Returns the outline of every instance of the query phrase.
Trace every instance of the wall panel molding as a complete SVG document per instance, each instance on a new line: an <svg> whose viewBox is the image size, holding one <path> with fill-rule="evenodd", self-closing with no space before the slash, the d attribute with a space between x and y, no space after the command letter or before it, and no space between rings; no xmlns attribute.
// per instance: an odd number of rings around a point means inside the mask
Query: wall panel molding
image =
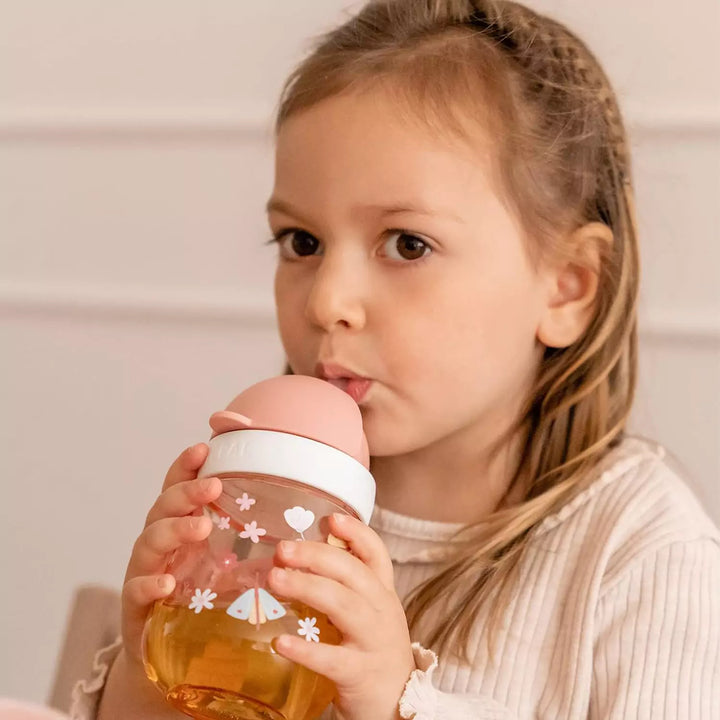
<svg viewBox="0 0 720 720"><path fill-rule="evenodd" d="M179 108L170 110L140 110L136 109L109 111L92 109L68 111L46 110L26 110L0 111L0 141L10 141L14 139L52 139L56 140L103 137L224 137L240 139L272 139L272 110L255 108L242 112L230 109L204 110ZM720 107L643 107L624 108L629 131L635 135L720 135Z"/></svg>
<svg viewBox="0 0 720 720"><path fill-rule="evenodd" d="M45 112L0 112L0 141L27 139L70 141L86 138L175 138L224 138L238 140L270 140L272 136L271 114L258 112L242 113L221 110L200 112L196 109L186 111L179 110L154 112L134 110L126 112L78 111L73 113L49 111Z"/></svg>
<svg viewBox="0 0 720 720"><path fill-rule="evenodd" d="M113 319L133 318L152 321L172 320L193 322L203 320L261 325L272 325L276 321L272 297L265 297L259 292L241 292L230 289L129 286L110 285L96 286L79 283L75 285L43 283L0 284L0 315L27 315L88 317L97 315Z"/></svg>
<svg viewBox="0 0 720 720"><path fill-rule="evenodd" d="M232 289L128 286L94 286L83 284L5 283L0 286L0 316L17 315L64 316L78 318L100 316L110 319L141 319L145 321L161 321L194 322L202 320L272 327L275 323L275 313L272 297L259 291L238 292ZM688 311L681 312L645 311L640 314L639 332L644 339L661 342L700 343L720 347L720 315L704 311Z"/></svg>

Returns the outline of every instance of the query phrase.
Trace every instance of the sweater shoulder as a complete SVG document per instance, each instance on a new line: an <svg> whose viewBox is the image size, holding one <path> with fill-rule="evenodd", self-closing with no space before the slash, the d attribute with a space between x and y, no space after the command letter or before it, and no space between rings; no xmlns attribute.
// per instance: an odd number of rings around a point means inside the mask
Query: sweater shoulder
<svg viewBox="0 0 720 720"><path fill-rule="evenodd" d="M670 464L663 449L644 440L627 439L611 452L598 467L596 480L557 512L544 520L538 528L538 535L567 535L570 541L601 552L603 569L603 584L609 582L631 564L675 543L709 542L720 547L720 533L687 482Z"/></svg>

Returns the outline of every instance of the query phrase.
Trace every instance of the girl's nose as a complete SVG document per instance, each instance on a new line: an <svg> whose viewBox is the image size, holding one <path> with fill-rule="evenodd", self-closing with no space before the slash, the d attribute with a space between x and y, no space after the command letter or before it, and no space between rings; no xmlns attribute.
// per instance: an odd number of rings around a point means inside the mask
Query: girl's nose
<svg viewBox="0 0 720 720"><path fill-rule="evenodd" d="M350 258L332 257L325 255L316 273L306 307L306 315L310 322L328 332L339 325L355 330L363 329L366 321L365 295L362 269L357 267L357 263L350 262Z"/></svg>

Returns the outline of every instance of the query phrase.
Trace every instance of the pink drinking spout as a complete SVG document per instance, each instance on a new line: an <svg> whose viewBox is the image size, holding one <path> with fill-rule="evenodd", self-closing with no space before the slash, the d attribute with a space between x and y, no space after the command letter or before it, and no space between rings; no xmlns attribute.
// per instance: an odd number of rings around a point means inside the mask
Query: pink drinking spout
<svg viewBox="0 0 720 720"><path fill-rule="evenodd" d="M240 394L222 411L214 413L209 420L214 437L224 433L241 430L266 430L291 434L317 441L348 454L362 464L365 468L369 468L369 451L366 437L362 427L362 417L359 407L349 395L327 382L311 376L293 375L284 375L262 381L250 387Z"/></svg>

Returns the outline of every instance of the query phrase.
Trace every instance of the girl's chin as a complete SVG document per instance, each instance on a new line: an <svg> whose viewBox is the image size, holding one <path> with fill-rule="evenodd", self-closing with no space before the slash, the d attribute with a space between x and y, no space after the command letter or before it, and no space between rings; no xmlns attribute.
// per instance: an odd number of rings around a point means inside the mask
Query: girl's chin
<svg viewBox="0 0 720 720"><path fill-rule="evenodd" d="M383 431L382 425L376 411L371 410L369 406L360 406L363 423L363 429L366 436L371 457L393 454L387 450L395 444L389 436L387 431Z"/></svg>
<svg viewBox="0 0 720 720"><path fill-rule="evenodd" d="M405 431L406 423L383 423L376 413L363 411L363 425L368 443L370 457L382 457L403 455L415 450Z"/></svg>

